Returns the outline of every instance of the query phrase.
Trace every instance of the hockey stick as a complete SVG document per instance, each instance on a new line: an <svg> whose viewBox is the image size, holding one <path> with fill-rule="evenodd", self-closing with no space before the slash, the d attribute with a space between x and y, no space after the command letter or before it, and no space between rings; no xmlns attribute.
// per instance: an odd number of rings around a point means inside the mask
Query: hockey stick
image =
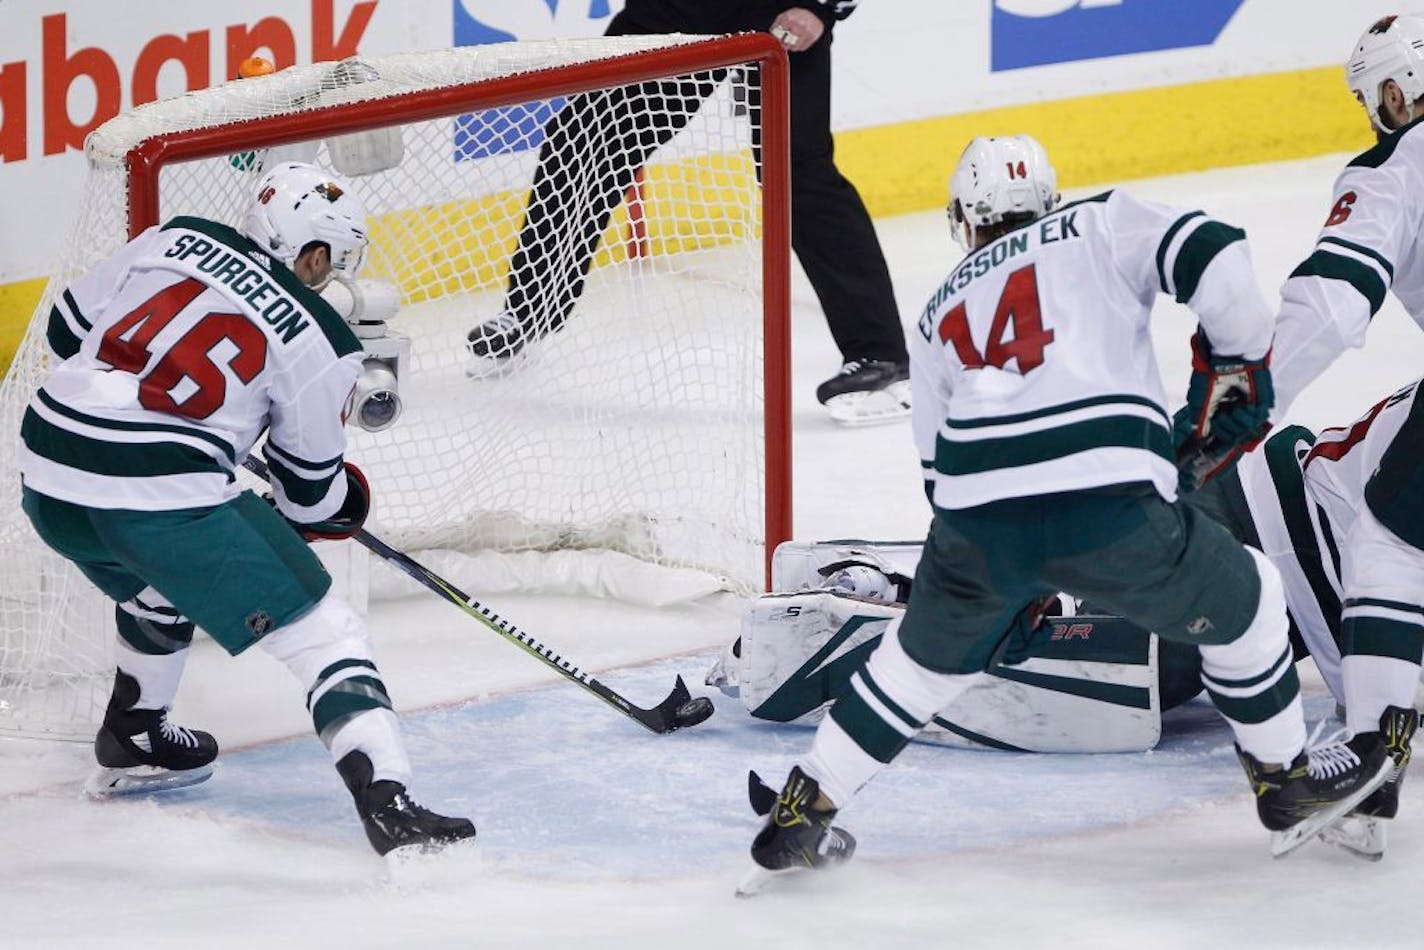
<svg viewBox="0 0 1424 950"><path fill-rule="evenodd" d="M352 538L391 565L568 679L655 733L661 734L698 724L708 718L713 712L712 702L704 697L692 698L680 674L671 692L662 702L651 708L639 707L559 655L406 554L394 548L362 528ZM265 480L269 480L267 466L262 460L250 455L243 463L244 467Z"/></svg>

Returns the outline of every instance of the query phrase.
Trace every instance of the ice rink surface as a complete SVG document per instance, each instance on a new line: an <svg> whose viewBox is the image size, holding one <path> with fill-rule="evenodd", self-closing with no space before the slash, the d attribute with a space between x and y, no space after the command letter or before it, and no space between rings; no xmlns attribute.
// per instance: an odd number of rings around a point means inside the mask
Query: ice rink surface
<svg viewBox="0 0 1424 950"><path fill-rule="evenodd" d="M0 947L614 947L623 948L1096 947L1406 947L1424 944L1412 906L1424 847L1424 780L1407 783L1387 858L1371 866L1314 843L1284 861L1272 861L1224 726L1199 703L1170 716L1162 746L1144 755L1049 757L913 746L841 814L861 842L856 861L836 874L803 879L749 902L731 897L756 825L745 801L748 767L777 785L811 733L751 722L736 702L717 695L718 714L697 729L659 737L616 715L448 605L424 594L376 605L370 618L379 662L408 729L419 801L475 819L480 835L474 848L389 867L365 847L350 802L311 731L298 686L259 650L232 660L206 642L196 646L173 719L214 732L226 748L213 781L160 799L86 803L78 794L90 762L86 746L0 740ZM839 364L809 286L797 280L794 305L796 536L918 539L928 520L907 424L855 430L836 427L813 401L813 387ZM580 598L489 597L495 608L638 703L655 704L681 672L696 691L714 653L736 635L740 604L730 597L657 611ZM1196 208L1246 228L1267 300L1311 246L1345 155L1131 183L1135 194ZM1424 337L1391 299L1377 317L1365 349L1344 355L1294 406L1291 419L1317 428L1347 423L1424 368ZM907 327L959 256L940 212L877 221ZM1157 312L1158 355L1170 394L1179 400L1187 379L1190 314L1164 299ZM1309 714L1324 715L1331 704L1305 663Z"/></svg>

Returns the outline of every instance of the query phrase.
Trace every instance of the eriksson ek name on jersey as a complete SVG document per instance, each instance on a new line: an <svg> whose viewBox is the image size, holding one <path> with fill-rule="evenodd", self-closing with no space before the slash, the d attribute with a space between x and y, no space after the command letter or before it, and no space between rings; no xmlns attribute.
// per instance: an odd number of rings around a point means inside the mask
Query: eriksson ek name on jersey
<svg viewBox="0 0 1424 950"><path fill-rule="evenodd" d="M962 291L972 282L1002 264L1028 252L1036 239L1039 246L1082 237L1075 224L1078 211L1074 209L1062 214L1049 217L1004 236L987 247L967 257L951 274L929 301L920 322L920 328L926 339L932 339L934 316L945 299Z"/></svg>
<svg viewBox="0 0 1424 950"><path fill-rule="evenodd" d="M219 243L192 233L183 233L178 236L163 256L186 262L193 257L199 258L194 264L197 270L224 284L234 293L248 302L286 343L290 343L310 327L310 315L268 274L252 261Z"/></svg>

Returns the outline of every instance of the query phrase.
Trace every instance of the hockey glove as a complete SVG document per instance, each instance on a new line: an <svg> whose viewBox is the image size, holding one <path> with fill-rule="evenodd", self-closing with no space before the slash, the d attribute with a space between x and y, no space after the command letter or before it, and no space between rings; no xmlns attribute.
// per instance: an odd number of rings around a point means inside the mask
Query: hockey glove
<svg viewBox="0 0 1424 950"><path fill-rule="evenodd" d="M371 497L367 479L358 467L348 461L343 464L347 483L346 498L338 511L329 517L317 522L305 524L292 523L307 541L348 539L360 531L369 513Z"/></svg>
<svg viewBox="0 0 1424 950"><path fill-rule="evenodd" d="M1269 413L1274 404L1274 393L1269 366L1270 352L1257 361L1214 354L1206 335L1199 329L1192 339L1192 374L1185 404L1174 416L1173 431L1180 491L1192 491L1232 464L1242 453L1260 442L1270 428Z"/></svg>

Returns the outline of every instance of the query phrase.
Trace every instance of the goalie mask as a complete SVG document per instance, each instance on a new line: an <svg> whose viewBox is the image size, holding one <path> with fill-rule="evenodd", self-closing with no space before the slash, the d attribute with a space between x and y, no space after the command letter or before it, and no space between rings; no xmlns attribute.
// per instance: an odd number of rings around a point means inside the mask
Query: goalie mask
<svg viewBox="0 0 1424 950"><path fill-rule="evenodd" d="M361 267L368 241L366 227L366 208L345 179L310 164L289 162L276 166L258 181L242 230L263 250L270 253L290 268L303 250L314 242L328 246L333 276L353 279Z"/></svg>
<svg viewBox="0 0 1424 950"><path fill-rule="evenodd" d="M1411 120L1415 118L1414 105L1424 94L1424 18L1410 15L1384 17L1376 22L1360 37L1345 68L1347 82L1359 101L1364 105L1376 130L1382 133L1394 132L1383 113L1383 85L1388 80L1393 80L1403 93Z"/></svg>
<svg viewBox="0 0 1424 950"><path fill-rule="evenodd" d="M967 250L975 249L977 229L1004 223L1033 220L1053 210L1060 201L1056 173L1042 145L1028 134L1009 137L981 137L973 139L966 148L951 178L948 211L955 240Z"/></svg>

